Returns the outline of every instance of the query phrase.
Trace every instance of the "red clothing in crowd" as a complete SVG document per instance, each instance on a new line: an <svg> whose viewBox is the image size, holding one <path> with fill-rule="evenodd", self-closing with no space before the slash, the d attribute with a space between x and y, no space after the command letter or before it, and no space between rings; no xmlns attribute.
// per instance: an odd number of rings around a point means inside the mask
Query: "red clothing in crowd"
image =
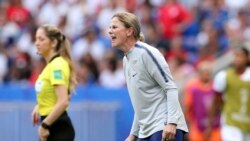
<svg viewBox="0 0 250 141"><path fill-rule="evenodd" d="M16 22L17 24L21 26L27 23L29 19L30 13L25 7L17 5L11 5L7 8L6 13L8 20Z"/></svg>
<svg viewBox="0 0 250 141"><path fill-rule="evenodd" d="M164 38L168 39L172 39L173 37L178 36L181 34L183 25L187 24L190 20L191 22L191 15L181 4L177 3L172 3L170 4L166 4L161 7L158 12L158 21L160 25L161 30L163 33Z"/></svg>

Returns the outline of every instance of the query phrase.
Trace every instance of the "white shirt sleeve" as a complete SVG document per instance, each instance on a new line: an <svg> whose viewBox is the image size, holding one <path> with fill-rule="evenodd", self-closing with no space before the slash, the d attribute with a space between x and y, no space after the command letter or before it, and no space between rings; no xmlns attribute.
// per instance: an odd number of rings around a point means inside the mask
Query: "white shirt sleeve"
<svg viewBox="0 0 250 141"><path fill-rule="evenodd" d="M134 117L131 130L130 133L130 135L134 135L134 136L138 137L139 131L139 124L138 123L136 114L135 113Z"/></svg>
<svg viewBox="0 0 250 141"><path fill-rule="evenodd" d="M242 81L250 82L250 76L249 78L250 74L250 67L246 68L246 69L242 75L241 74L240 78Z"/></svg>
<svg viewBox="0 0 250 141"><path fill-rule="evenodd" d="M216 75L214 79L213 88L216 92L223 92L225 90L226 86L226 71L222 71L217 74Z"/></svg>

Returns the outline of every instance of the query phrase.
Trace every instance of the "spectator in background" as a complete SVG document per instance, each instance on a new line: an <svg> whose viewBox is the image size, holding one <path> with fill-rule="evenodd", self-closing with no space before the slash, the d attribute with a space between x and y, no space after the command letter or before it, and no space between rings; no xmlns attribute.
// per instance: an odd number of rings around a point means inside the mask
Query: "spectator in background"
<svg viewBox="0 0 250 141"><path fill-rule="evenodd" d="M8 65L7 67L8 63L7 65L8 62L8 59L5 53L4 47L2 43L0 41L0 84L3 84L6 73L7 75L8 69Z"/></svg>
<svg viewBox="0 0 250 141"><path fill-rule="evenodd" d="M194 7L198 7L196 6L201 2L198 0L187 0L189 1L185 0L179 0L179 2L187 8L190 9Z"/></svg>
<svg viewBox="0 0 250 141"><path fill-rule="evenodd" d="M247 9L240 9L236 17L234 18L233 18L227 22L226 29L228 37L231 42L234 45L241 44L239 43L245 42L250 40L250 26L249 15Z"/></svg>
<svg viewBox="0 0 250 141"><path fill-rule="evenodd" d="M223 0L208 0L207 2L207 6L201 7L203 9L200 9L200 15L199 17L202 25L203 31L204 29L204 24L211 24L208 26L211 26L210 30L207 30L207 40L209 44L208 45L207 49L213 52L209 53L212 54L216 53L218 56L216 56L216 58L227 50L228 46L228 41L226 37L225 30L224 26L225 28L226 23L228 20L229 19L228 12L224 5Z"/></svg>
<svg viewBox="0 0 250 141"><path fill-rule="evenodd" d="M155 22L156 16L156 8L151 4L150 0L146 0L144 1L139 5L138 6L136 13L136 14L139 18L141 25L141 26L143 33L146 29L147 31L147 28L143 26L146 26L153 23L154 20Z"/></svg>
<svg viewBox="0 0 250 141"><path fill-rule="evenodd" d="M27 11L31 11L30 12L31 17L36 17L41 9L41 8L46 1L47 0L21 0L24 6L25 7L29 10Z"/></svg>
<svg viewBox="0 0 250 141"><path fill-rule="evenodd" d="M124 12L122 13L117 13L112 17L110 25L109 32L112 42L112 47L120 49L125 53L124 60L123 58L124 71L128 89L134 110L135 111L133 123L130 134L125 141L152 141L167 140L184 141L184 134L188 131L184 117L178 99L178 91L172 77L168 66L162 54L155 48L145 43L141 42L143 39L138 19L134 14Z"/></svg>
<svg viewBox="0 0 250 141"><path fill-rule="evenodd" d="M77 80L80 85L86 85L94 83L95 80L93 76L93 74L90 69L88 65L85 61L86 60L82 60L78 62L76 66L76 68Z"/></svg>
<svg viewBox="0 0 250 141"><path fill-rule="evenodd" d="M87 54L90 54L92 57L97 63L103 59L105 51L105 48L103 44L98 38L97 31L96 27L92 26L88 27L86 27L86 28L83 32L82 37L75 41L75 42L73 45L72 52L73 56L76 61L78 61Z"/></svg>
<svg viewBox="0 0 250 141"><path fill-rule="evenodd" d="M222 113L221 133L223 141L246 141L250 140L250 77L249 56L249 52L246 48L242 47L243 48L238 48L234 50L234 56L233 67L222 71L218 73L215 77L214 81L213 88L216 93L211 109L211 116L210 121L212 126L217 113L221 111Z"/></svg>
<svg viewBox="0 0 250 141"><path fill-rule="evenodd" d="M86 0L70 0L68 2L70 9L66 14L65 20L66 20L65 26L64 30L66 35L68 35L72 41L75 41L82 33L82 32L86 27L87 26L86 23L88 12Z"/></svg>
<svg viewBox="0 0 250 141"><path fill-rule="evenodd" d="M22 0L11 0L9 5L8 6L6 10L7 17L9 21L12 21L16 23L22 28L24 28L24 27L27 23L28 22L31 15L30 10L29 12L27 8L23 6Z"/></svg>
<svg viewBox="0 0 250 141"><path fill-rule="evenodd" d="M136 11L138 1L136 0L125 0L125 6L127 11L133 13Z"/></svg>
<svg viewBox="0 0 250 141"><path fill-rule="evenodd" d="M219 124L220 120L220 114L218 113L215 118L213 125L209 127L209 112L210 108L212 105L212 101L215 94L212 88L212 72L211 63L207 62L203 62L198 65L198 75L193 78L194 79L189 80L185 86L184 93L184 99L185 115L186 115L190 131L189 132L188 140L191 141L219 141L221 140L220 135L220 128ZM208 131L206 130L211 130L211 135L207 135ZM211 127L211 129L207 129L210 128Z"/></svg>
<svg viewBox="0 0 250 141"><path fill-rule="evenodd" d="M21 82L26 82L24 83L25 85L30 76L32 68L31 67L31 60L32 62L30 55L26 52L19 51L16 44L17 43L13 41L8 44L8 47L5 52L8 59L8 71L6 75L5 76L4 81L7 83L15 83L17 84Z"/></svg>
<svg viewBox="0 0 250 141"><path fill-rule="evenodd" d="M89 17L90 16L94 18L96 18L99 14L103 7L105 7L105 6L108 2L110 0L83 0L86 1L87 9Z"/></svg>
<svg viewBox="0 0 250 141"><path fill-rule="evenodd" d="M101 34L107 35L107 33L106 29L108 29L109 25L109 20L107 19L111 19L111 18L115 13L125 11L125 9L123 5L122 6L123 2L124 1L112 0L107 0L108 2L106 6L102 8L102 9L97 17L97 24L101 31Z"/></svg>
<svg viewBox="0 0 250 141"><path fill-rule="evenodd" d="M28 82L29 80L29 85L30 83L33 87L34 86L37 79L42 71L46 65L46 63L44 59L42 58L36 60L35 58L32 62L32 64L30 64L32 68L32 72L31 73Z"/></svg>
<svg viewBox="0 0 250 141"><path fill-rule="evenodd" d="M2 42L6 50L11 44L15 43L18 37L18 36L21 32L21 30L17 23L13 21L10 21L7 16L7 8L6 10L7 6L5 5L0 5L0 32L1 30L0 35L0 42Z"/></svg>
<svg viewBox="0 0 250 141"><path fill-rule="evenodd" d="M209 19L204 19L201 26L202 26L202 30L199 32L197 37L198 49L199 53L197 54L197 58L195 64L196 65L200 64L199 63L199 62L206 61L216 61L214 60L226 51L227 51L227 44L224 44L223 40L224 38L219 33L213 25L212 21Z"/></svg>
<svg viewBox="0 0 250 141"><path fill-rule="evenodd" d="M30 22L26 29L22 31L22 33L18 39L17 42L17 49L22 52L26 52L27 53L31 56L32 60L39 60L40 58L40 57L37 53L37 51L34 44L35 40L35 34L37 29L37 25L35 23L35 19L33 19L31 18L29 22Z"/></svg>
<svg viewBox="0 0 250 141"><path fill-rule="evenodd" d="M159 31L162 35L165 38L163 39L171 40L173 37L180 36L192 18L188 10L177 1L179 0L164 0L164 4L159 8L157 15L157 23L159 23Z"/></svg>
<svg viewBox="0 0 250 141"><path fill-rule="evenodd" d="M4 83L4 78L5 78L8 71L9 71L8 64L8 57L6 53L6 49L5 47L7 44L8 38L15 34L15 29L14 32L9 35L9 31L11 31L11 27L12 26L8 27L7 22L8 22L6 18L5 11L5 7L2 1L0 4L0 68L0 83ZM16 27L18 26L13 26Z"/></svg>
<svg viewBox="0 0 250 141"><path fill-rule="evenodd" d="M224 4L224 0L204 0L206 1L202 1L203 5L201 5L200 9L200 13L199 20L202 21L206 19L209 19L212 23L213 27L222 32L224 31L224 26L227 21L228 21L229 15L228 11L225 6Z"/></svg>
<svg viewBox="0 0 250 141"><path fill-rule="evenodd" d="M236 0L238 1L232 0L223 0L225 1L225 5L228 9L229 12L231 16L236 16L237 14L240 10L248 5L249 5L250 0L249 2L249 0Z"/></svg>
<svg viewBox="0 0 250 141"><path fill-rule="evenodd" d="M31 58L29 54L25 52L17 52L15 58L13 58L13 60L10 70L10 75L11 77L9 81L16 82L20 81L25 82L30 78L32 69L31 62Z"/></svg>
<svg viewBox="0 0 250 141"><path fill-rule="evenodd" d="M157 46L160 41L159 41L160 39L158 38L160 38L157 32L156 27L153 23L149 23L151 24L144 25L145 30L143 32L145 36L145 41L149 44L153 46ZM162 48L164 48L163 46Z"/></svg>
<svg viewBox="0 0 250 141"><path fill-rule="evenodd" d="M41 141L73 141L75 136L74 128L68 115L67 110L69 103L71 93L73 92L76 86L76 78L73 63L71 59L70 43L63 33L54 25L44 25L39 27L36 33L36 40L35 44L37 48L38 54L42 56L45 60L47 64L38 78L35 85L35 89L37 94L37 104L34 108L32 114L32 121L33 125L38 124L42 122L38 130L39 137Z"/></svg>
<svg viewBox="0 0 250 141"><path fill-rule="evenodd" d="M38 25L40 25L48 23L53 24L59 26L59 25L62 21L68 11L68 7L69 8L65 1L57 0L48 0L42 7L37 16L37 21Z"/></svg>
<svg viewBox="0 0 250 141"><path fill-rule="evenodd" d="M121 88L125 86L126 82L125 83L124 73L121 66L120 68L118 62L119 61L114 53L114 51L110 50L105 54L105 58L102 64L103 64L102 70L100 70L99 84L104 87L109 88Z"/></svg>
<svg viewBox="0 0 250 141"><path fill-rule="evenodd" d="M159 31L158 33L158 28L154 21L156 20L156 16L157 8L152 4L150 0L145 0L139 4L137 9L136 14L139 18L141 25L141 29L145 36L145 42L146 42L150 45L157 47L164 55L165 53L165 52L169 50L168 46L166 46L166 43L170 42L160 35Z"/></svg>
<svg viewBox="0 0 250 141"><path fill-rule="evenodd" d="M79 75L78 79L79 79L81 84L96 84L97 80L98 81L100 73L98 67L100 64L97 63L94 59L90 53L88 53L83 56L82 56L78 62L79 66L78 64L79 69L84 69L82 70L78 70L79 74L77 75Z"/></svg>
<svg viewBox="0 0 250 141"><path fill-rule="evenodd" d="M170 50L165 54L170 67L170 69L174 78L175 78L175 82L179 89L181 95L182 93L182 89L187 80L188 80L193 77L194 73L195 75L195 70L193 66L188 62L188 56L187 52L183 49L182 40L182 38L180 37L175 37L171 40L170 49Z"/></svg>

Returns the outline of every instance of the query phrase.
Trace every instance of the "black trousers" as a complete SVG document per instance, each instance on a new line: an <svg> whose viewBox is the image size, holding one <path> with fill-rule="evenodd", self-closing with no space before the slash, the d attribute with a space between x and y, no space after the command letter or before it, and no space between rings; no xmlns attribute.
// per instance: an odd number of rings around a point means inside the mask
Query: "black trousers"
<svg viewBox="0 0 250 141"><path fill-rule="evenodd" d="M74 141L75 133L74 128L70 119L67 113L68 112L64 112L51 126L49 130L50 134L48 137L47 141ZM46 117L47 116L41 116L41 120L43 121Z"/></svg>

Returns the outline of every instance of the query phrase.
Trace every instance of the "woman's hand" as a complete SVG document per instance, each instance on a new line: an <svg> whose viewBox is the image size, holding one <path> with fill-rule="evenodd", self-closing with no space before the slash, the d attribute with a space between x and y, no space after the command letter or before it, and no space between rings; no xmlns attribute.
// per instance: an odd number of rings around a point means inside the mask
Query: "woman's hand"
<svg viewBox="0 0 250 141"><path fill-rule="evenodd" d="M32 124L34 125L38 125L40 121L39 115L38 112L38 106L36 105L33 110L32 113Z"/></svg>
<svg viewBox="0 0 250 141"><path fill-rule="evenodd" d="M162 137L162 141L173 141L175 137L176 131L176 126L178 125L170 123L166 125L163 130Z"/></svg>
<svg viewBox="0 0 250 141"><path fill-rule="evenodd" d="M38 130L38 134L41 141L47 141L47 137L49 136L49 130L44 128L40 126Z"/></svg>

